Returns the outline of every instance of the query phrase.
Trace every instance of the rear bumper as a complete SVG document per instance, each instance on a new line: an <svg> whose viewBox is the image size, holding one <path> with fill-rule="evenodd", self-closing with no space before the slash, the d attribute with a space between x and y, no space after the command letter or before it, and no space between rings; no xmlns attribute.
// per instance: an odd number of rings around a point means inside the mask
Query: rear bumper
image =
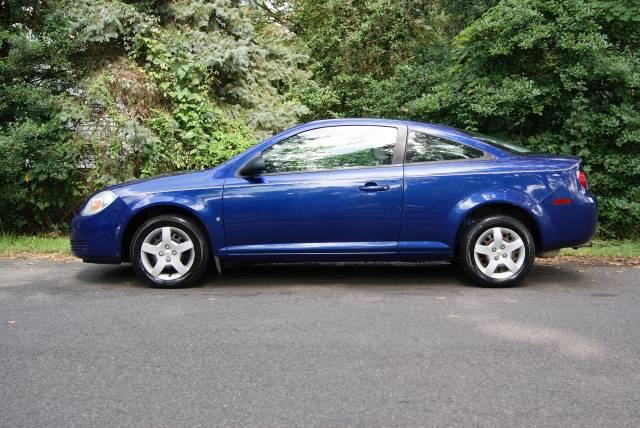
<svg viewBox="0 0 640 428"><path fill-rule="evenodd" d="M116 199L113 203L102 212L91 216L82 216L78 215L71 221L70 230L71 251L73 255L89 263L101 263L116 264L121 262L121 248L123 228L129 209L120 199Z"/></svg>
<svg viewBox="0 0 640 428"><path fill-rule="evenodd" d="M542 251L547 251L564 248L591 246L591 240L596 231L598 211L598 206L596 198L588 192L584 192L577 195L571 195L571 203L566 205L552 205L550 200L544 210L549 214L550 226L549 230L544 235Z"/></svg>

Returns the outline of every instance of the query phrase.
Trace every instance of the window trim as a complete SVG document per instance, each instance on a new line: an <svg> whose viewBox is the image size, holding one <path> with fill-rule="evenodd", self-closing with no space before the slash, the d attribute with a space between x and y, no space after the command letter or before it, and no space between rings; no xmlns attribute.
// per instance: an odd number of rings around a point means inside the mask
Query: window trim
<svg viewBox="0 0 640 428"><path fill-rule="evenodd" d="M406 141L404 147L404 153L402 158L403 166L420 165L436 164L449 163L470 162L480 161L495 160L495 156L477 147L475 147L460 141L446 137L430 132L413 128L408 128L406 136ZM462 145L481 152L484 153L482 157L462 159L436 160L431 161L407 162L406 158L408 145L408 137L411 132L420 133L433 137L439 138L444 140Z"/></svg>
<svg viewBox="0 0 640 428"><path fill-rule="evenodd" d="M393 164L370 166L364 166L344 167L329 169L323 169L300 171L277 172L265 173L261 173L259 177L265 176L266 177L271 176L286 175L301 174L322 173L331 172L348 171L366 169L397 167L403 165Z"/></svg>
<svg viewBox="0 0 640 428"><path fill-rule="evenodd" d="M248 157L235 171L234 176L238 178L248 178L238 174L249 161L259 154L260 156L267 150L285 140L300 134L306 132L318 129L353 126L366 127L379 127L396 129L397 133L396 140L393 150L392 160L390 164L383 165L361 166L319 169L300 171L274 172L260 174L260 176L269 176L312 173L323 172L336 172L340 171L379 168L383 168L403 166L404 151L408 133L408 127L403 125L379 124L372 125L370 124L334 124L336 125L321 126L305 129L299 132L289 135L278 140L261 150Z"/></svg>

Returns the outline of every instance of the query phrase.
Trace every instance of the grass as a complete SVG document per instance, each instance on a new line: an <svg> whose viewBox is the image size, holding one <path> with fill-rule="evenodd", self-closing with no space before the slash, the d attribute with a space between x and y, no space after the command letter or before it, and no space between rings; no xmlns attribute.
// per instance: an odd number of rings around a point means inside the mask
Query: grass
<svg viewBox="0 0 640 428"><path fill-rule="evenodd" d="M19 255L34 255L71 256L69 238L62 236L36 236L14 235L0 235L0 257L9 257ZM593 246L589 248L581 248L577 250L569 249L563 249L560 255L573 256L604 257L633 258L640 258L640 240L636 241L629 240L617 241L602 241L598 240L593 242Z"/></svg>
<svg viewBox="0 0 640 428"><path fill-rule="evenodd" d="M9 257L19 255L45 255L69 256L71 255L69 238L58 236L36 236L14 235L0 235L0 257Z"/></svg>
<svg viewBox="0 0 640 428"><path fill-rule="evenodd" d="M560 255L575 256L604 257L635 258L640 258L640 240L636 241L632 240L608 241L593 240L593 247L580 248L576 250L570 249L563 249Z"/></svg>

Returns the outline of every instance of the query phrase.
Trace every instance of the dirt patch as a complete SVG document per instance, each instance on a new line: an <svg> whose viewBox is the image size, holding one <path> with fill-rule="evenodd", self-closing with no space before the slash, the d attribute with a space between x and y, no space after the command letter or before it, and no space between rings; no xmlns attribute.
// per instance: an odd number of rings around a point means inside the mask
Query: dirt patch
<svg viewBox="0 0 640 428"><path fill-rule="evenodd" d="M9 255L0 256L0 260L54 260L58 261L69 262L79 261L81 260L69 254L67 255L63 254L51 253L42 253L24 252L21 252Z"/></svg>
<svg viewBox="0 0 640 428"><path fill-rule="evenodd" d="M618 257L590 256L567 256L563 255L553 258L537 258L535 263L539 265L565 265L592 266L596 267L605 266L610 266L614 267L619 266L633 266L640 267L640 257L634 257L630 258Z"/></svg>

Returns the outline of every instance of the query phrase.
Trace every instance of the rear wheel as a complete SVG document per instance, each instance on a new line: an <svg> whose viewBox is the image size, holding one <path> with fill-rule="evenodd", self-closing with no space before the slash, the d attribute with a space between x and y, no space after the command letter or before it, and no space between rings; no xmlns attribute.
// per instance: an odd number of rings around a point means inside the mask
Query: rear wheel
<svg viewBox="0 0 640 428"><path fill-rule="evenodd" d="M518 220L508 216L498 215L485 218L475 223L466 230L461 241L460 260L466 272L474 282L484 286L501 287L514 286L524 278L532 268L535 255L535 245L530 231Z"/></svg>
<svg viewBox="0 0 640 428"><path fill-rule="evenodd" d="M133 237L130 253L133 267L136 274L146 280L153 287L171 288L187 287L195 284L207 270L210 256L208 241L200 227L189 220L180 216L170 215L164 215L150 219L141 226Z"/></svg>

